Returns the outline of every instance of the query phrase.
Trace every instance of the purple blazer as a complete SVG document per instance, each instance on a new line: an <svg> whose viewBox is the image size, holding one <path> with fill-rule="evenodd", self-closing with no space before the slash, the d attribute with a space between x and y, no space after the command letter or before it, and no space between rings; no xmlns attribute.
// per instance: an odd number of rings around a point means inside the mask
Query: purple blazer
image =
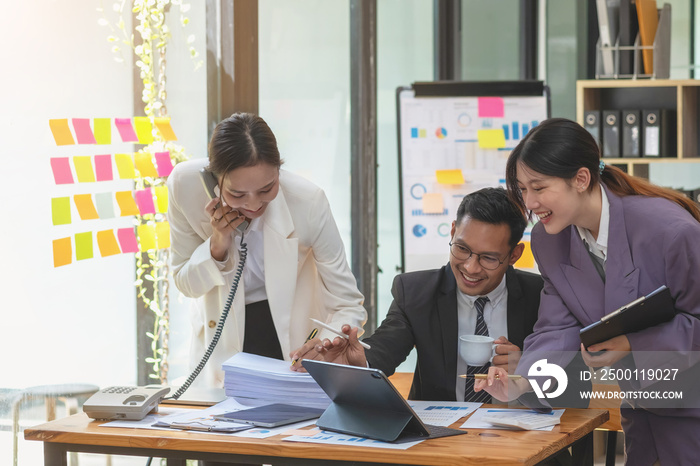
<svg viewBox="0 0 700 466"><path fill-rule="evenodd" d="M552 351L555 355L551 361L566 365L571 356L559 355L559 362L555 352L576 351L580 348L579 330L631 301L664 285L669 287L679 313L669 322L628 335L632 351L700 351L700 239L700 224L686 210L666 199L641 196L617 196L605 187L610 206L610 217L605 284L601 279L576 228L572 226L555 235L548 234L539 222L532 231L532 249L544 282L537 322L532 333L524 342L524 353L518 373L524 373L538 355L527 356L528 351ZM679 369L679 376L700 381L700 365L695 364L697 360L670 357L661 363L663 367ZM700 410L682 410L662 409L658 414L700 417ZM625 388L645 388L645 383L633 384Z"/></svg>

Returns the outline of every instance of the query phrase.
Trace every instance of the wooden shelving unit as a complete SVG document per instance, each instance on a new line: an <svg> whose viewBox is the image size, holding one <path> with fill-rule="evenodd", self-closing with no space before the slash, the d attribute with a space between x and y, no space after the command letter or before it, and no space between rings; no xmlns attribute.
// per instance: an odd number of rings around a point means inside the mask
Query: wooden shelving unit
<svg viewBox="0 0 700 466"><path fill-rule="evenodd" d="M700 104L700 80L670 80L664 79L642 80L583 80L577 81L576 95L577 109L577 121L583 125L585 111L615 109L620 110L654 108L675 110L677 121L677 157L609 158L602 159L607 163L626 168L627 172L634 175L649 178L649 163L682 163L693 162L700 163L700 127L698 115Z"/></svg>

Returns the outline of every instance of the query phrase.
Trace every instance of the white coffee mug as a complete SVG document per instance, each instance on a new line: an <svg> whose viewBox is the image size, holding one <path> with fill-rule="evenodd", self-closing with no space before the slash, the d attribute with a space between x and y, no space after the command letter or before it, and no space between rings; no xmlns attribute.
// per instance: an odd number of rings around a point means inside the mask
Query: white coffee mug
<svg viewBox="0 0 700 466"><path fill-rule="evenodd" d="M488 336L476 335L463 335L459 337L460 339L460 346L459 350L462 358L469 366L483 366L492 359L494 348L494 339Z"/></svg>

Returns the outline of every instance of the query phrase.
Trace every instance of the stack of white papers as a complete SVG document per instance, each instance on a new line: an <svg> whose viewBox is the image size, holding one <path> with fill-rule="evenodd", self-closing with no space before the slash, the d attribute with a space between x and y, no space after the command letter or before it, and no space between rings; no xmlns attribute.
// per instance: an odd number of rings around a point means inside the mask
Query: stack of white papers
<svg viewBox="0 0 700 466"><path fill-rule="evenodd" d="M253 406L276 403L283 403L325 409L330 405L331 400L308 373L291 371L289 362L241 352L233 356L222 365L225 374L224 385L226 396L235 398L241 404Z"/></svg>

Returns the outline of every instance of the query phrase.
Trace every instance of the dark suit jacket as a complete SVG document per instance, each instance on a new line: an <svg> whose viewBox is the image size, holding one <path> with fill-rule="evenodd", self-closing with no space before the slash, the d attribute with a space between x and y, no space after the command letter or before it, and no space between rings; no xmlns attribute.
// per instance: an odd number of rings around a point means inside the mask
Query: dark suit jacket
<svg viewBox="0 0 700 466"><path fill-rule="evenodd" d="M397 366L403 362L415 345L418 359L409 399L424 400L455 401L455 391L458 351L457 293L456 280L448 263L440 269L412 272L396 276L392 288L393 301L385 319L372 336L363 340L372 346L365 353L371 367L380 369L387 375L393 374ZM507 301L507 324L509 341L522 348L525 337L530 334L537 319L540 297L543 281L540 276L509 267L506 273Z"/></svg>

